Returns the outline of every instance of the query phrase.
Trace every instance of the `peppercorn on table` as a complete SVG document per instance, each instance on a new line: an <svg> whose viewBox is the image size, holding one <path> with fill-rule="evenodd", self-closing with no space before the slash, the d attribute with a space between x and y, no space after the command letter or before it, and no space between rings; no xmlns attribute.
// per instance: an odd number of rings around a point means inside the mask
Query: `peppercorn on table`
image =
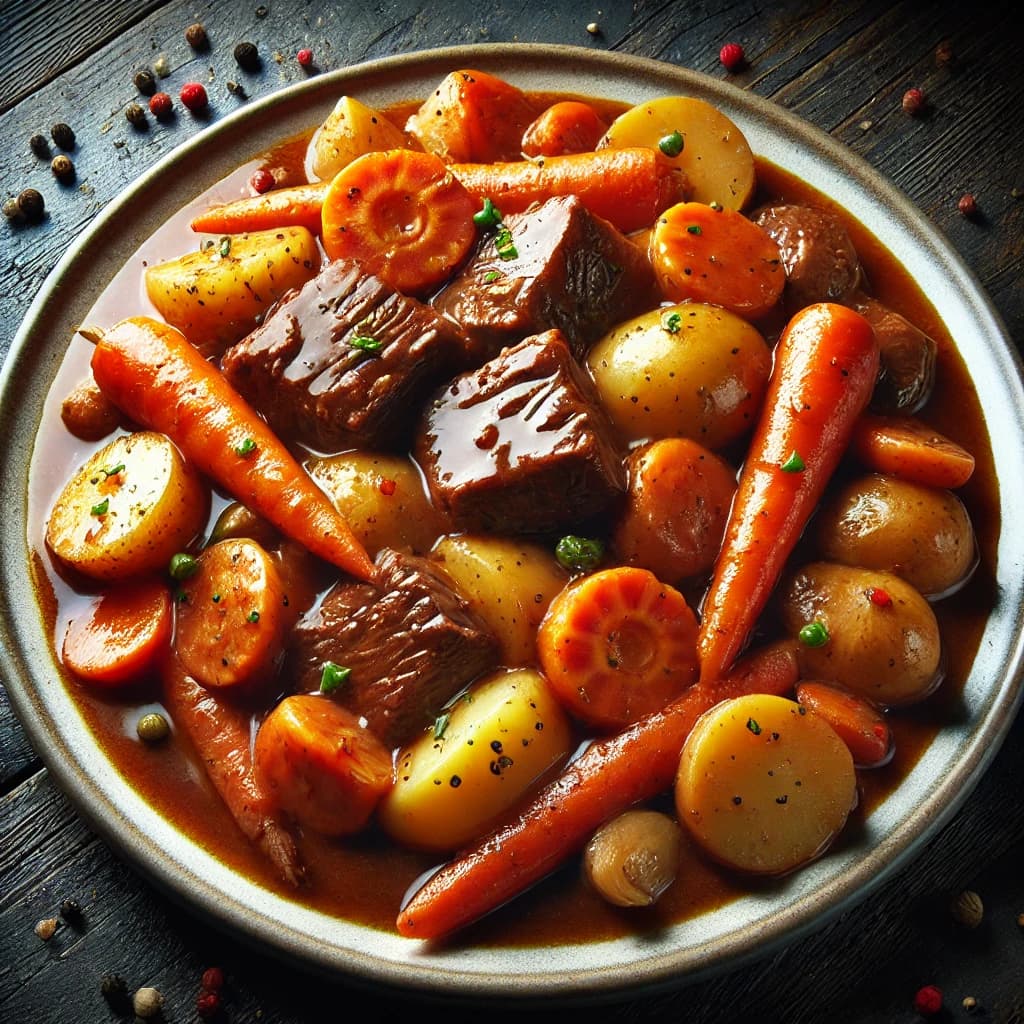
<svg viewBox="0 0 1024 1024"><path fill-rule="evenodd" d="M371 6L350 0L316 6L289 0L186 4L178 0L42 6L15 0L5 6L0 66L0 123L6 143L0 155L4 208L0 350L3 356L42 283L68 246L118 194L175 147L242 105L313 76L377 57L467 43L548 42L650 57L700 71L779 103L852 149L901 188L950 241L984 287L1015 341L1024 342L1024 85L1013 1L1003 0L968 18L961 4L864 2L708 5L699 12L681 0L602 5L550 0L484 8L459 0L430 8L413 0ZM207 1019L297 1024L364 1005L366 993L236 942L169 898L83 822L33 750L0 684L0 1021L77 1022L161 1015L168 1021ZM1024 718L1020 717L969 800L926 847L869 896L820 928L738 968L695 982L606 1000L599 1012L608 1020L773 1021L907 1021L942 1010L950 1020L978 1017L1000 1024L1024 1020L1024 802ZM444 1012L459 1019L518 1020L522 1006L475 1005L462 999ZM373 994L373 1019L390 1019L413 1008L404 993L383 989ZM557 1011L562 1020L589 1020L595 1009L573 1005Z"/></svg>

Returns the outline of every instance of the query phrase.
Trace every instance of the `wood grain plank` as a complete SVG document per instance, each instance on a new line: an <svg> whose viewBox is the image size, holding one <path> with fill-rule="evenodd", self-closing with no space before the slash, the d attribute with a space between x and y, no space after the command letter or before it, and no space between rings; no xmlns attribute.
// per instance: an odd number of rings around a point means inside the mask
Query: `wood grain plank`
<svg viewBox="0 0 1024 1024"><path fill-rule="evenodd" d="M0 797L14 785L41 767L41 763L15 715L5 688L0 683Z"/></svg>

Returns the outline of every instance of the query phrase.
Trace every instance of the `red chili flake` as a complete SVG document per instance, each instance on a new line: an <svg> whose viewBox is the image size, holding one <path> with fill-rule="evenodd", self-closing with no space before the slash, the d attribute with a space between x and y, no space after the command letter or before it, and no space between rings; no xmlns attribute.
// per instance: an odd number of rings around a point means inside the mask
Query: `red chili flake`
<svg viewBox="0 0 1024 1024"><path fill-rule="evenodd" d="M973 194L967 193L960 198L957 205L960 213L967 218L972 218L978 214L978 206L976 198Z"/></svg>
<svg viewBox="0 0 1024 1024"><path fill-rule="evenodd" d="M933 985L927 985L918 990L914 997L914 1008L916 1012L924 1016L933 1016L942 1010L943 998L941 990Z"/></svg>
<svg viewBox="0 0 1024 1024"><path fill-rule="evenodd" d="M890 594L884 589L880 587L873 587L869 594L869 599L875 605L883 608L891 606L893 602Z"/></svg>
<svg viewBox="0 0 1024 1024"><path fill-rule="evenodd" d="M164 92L157 92L149 100L149 108L151 113L156 117L161 120L169 118L173 111L173 102L168 94Z"/></svg>
<svg viewBox="0 0 1024 1024"><path fill-rule="evenodd" d="M199 994L197 1001L196 1008L199 1016L204 1019L210 1019L216 1016L220 1010L221 1000L219 993L212 991L204 991Z"/></svg>
<svg viewBox="0 0 1024 1024"><path fill-rule="evenodd" d="M308 69L313 66L314 55L312 49L308 48L302 48L297 53L296 58L301 67Z"/></svg>
<svg viewBox="0 0 1024 1024"><path fill-rule="evenodd" d="M180 99L184 106L192 111L199 111L205 109L208 105L208 97L204 86L198 82L188 82L183 85L180 92Z"/></svg>
<svg viewBox="0 0 1024 1024"><path fill-rule="evenodd" d="M206 968L202 976L202 988L207 991L213 992L218 991L224 986L224 977L223 970L218 967Z"/></svg>
<svg viewBox="0 0 1024 1024"><path fill-rule="evenodd" d="M920 114L923 110L926 103L926 99L922 90L916 87L908 90L904 93L902 100L902 107L905 112L912 116Z"/></svg>
<svg viewBox="0 0 1024 1024"><path fill-rule="evenodd" d="M397 484L395 480L386 478L381 478L379 485L379 489L380 493L386 496L390 496L394 494L396 490Z"/></svg>
<svg viewBox="0 0 1024 1024"><path fill-rule="evenodd" d="M276 181L273 174L265 169L259 169L250 177L250 185L255 192L259 194L263 194L275 187Z"/></svg>
<svg viewBox="0 0 1024 1024"><path fill-rule="evenodd" d="M721 64L730 72L734 71L742 67L745 62L745 55L743 47L739 43L732 42L724 45L720 50L719 57Z"/></svg>

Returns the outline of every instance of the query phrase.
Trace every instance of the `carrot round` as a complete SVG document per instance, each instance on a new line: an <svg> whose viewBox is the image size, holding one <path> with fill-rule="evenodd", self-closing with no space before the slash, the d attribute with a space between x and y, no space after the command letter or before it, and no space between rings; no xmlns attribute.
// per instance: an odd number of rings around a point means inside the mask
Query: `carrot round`
<svg viewBox="0 0 1024 1024"><path fill-rule="evenodd" d="M589 104L579 101L560 101L549 106L531 123L523 134L522 151L526 156L533 157L542 156L546 157L593 151L607 130L607 126L595 109Z"/></svg>
<svg viewBox="0 0 1024 1024"><path fill-rule="evenodd" d="M650 242L651 261L663 294L673 302L692 301L716 304L748 319L756 319L769 313L778 302L785 284L786 277L776 242L755 223L737 211L696 202L675 204L658 217Z"/></svg>
<svg viewBox="0 0 1024 1024"><path fill-rule="evenodd" d="M168 588L157 580L146 580L120 587L100 596L86 616L71 620L63 641L62 658L65 665L78 676L99 686L117 686L137 681L155 666L157 658L166 650L171 637L173 622L172 604Z"/></svg>
<svg viewBox="0 0 1024 1024"><path fill-rule="evenodd" d="M785 642L752 653L724 679L696 684L663 710L651 714L618 735L592 744L558 779L543 789L513 822L500 827L431 877L403 908L397 920L397 931L405 937L436 939L472 923L534 884L579 850L600 825L637 802L648 799L672 785L684 741L700 715L723 699L753 692L789 694L798 677L794 648Z"/></svg>
<svg viewBox="0 0 1024 1024"><path fill-rule="evenodd" d="M330 259L355 259L401 294L425 295L448 278L467 255L477 235L473 217L479 205L438 156L404 149L367 153L348 164L335 177L325 195L322 211L323 245Z"/></svg>
<svg viewBox="0 0 1024 1024"><path fill-rule="evenodd" d="M263 420L179 331L149 317L136 317L122 321L99 336L91 363L94 379L109 399L134 420L171 437L188 461L217 482L233 496L310 551L356 577L369 581L375 576L375 566L343 518Z"/></svg>
<svg viewBox="0 0 1024 1024"><path fill-rule="evenodd" d="M476 199L491 198L504 214L522 212L535 202L542 202L555 196L576 195L591 212L605 219L624 232L636 231L652 224L659 213L684 198L688 186L685 176L674 168L653 149L638 147L549 157L540 160L481 164L459 163L451 167L452 172Z"/></svg>
<svg viewBox="0 0 1024 1024"><path fill-rule="evenodd" d="M542 670L562 705L578 719L600 728L618 729L666 706L696 680L696 618L681 594L644 568L617 567L586 576L562 590L551 605L537 633L537 653Z"/></svg>
<svg viewBox="0 0 1024 1024"><path fill-rule="evenodd" d="M318 236L321 230L321 207L329 182L319 182L275 190L259 195L238 199L202 212L192 219L190 226L196 232L235 234L293 226L302 226Z"/></svg>
<svg viewBox="0 0 1024 1024"><path fill-rule="evenodd" d="M871 326L859 313L835 304L822 303L807 307L792 318L779 342L763 409L741 474L724 541L704 603L698 641L702 678L716 679L729 668L743 648L813 510L846 449L855 424L871 397L879 366L878 349Z"/></svg>
<svg viewBox="0 0 1024 1024"><path fill-rule="evenodd" d="M964 448L920 421L910 417L884 417L866 414L856 424L851 442L852 453L869 469L930 487L953 489L965 485L974 472L975 457Z"/></svg>

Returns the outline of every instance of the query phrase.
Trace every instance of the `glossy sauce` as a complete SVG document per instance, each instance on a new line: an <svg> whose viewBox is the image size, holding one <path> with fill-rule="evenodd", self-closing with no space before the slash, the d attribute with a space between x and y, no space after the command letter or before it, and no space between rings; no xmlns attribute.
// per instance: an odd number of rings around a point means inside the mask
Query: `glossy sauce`
<svg viewBox="0 0 1024 1024"><path fill-rule="evenodd" d="M179 734L153 747L139 741L134 728L141 715L161 708L157 680L114 693L95 690L64 672L65 683L113 764L153 806L215 856L270 889L332 914L390 930L404 895L417 879L436 865L436 857L400 850L371 832L340 843L310 833L301 837L299 850L314 882L298 895L281 883L260 853L246 842ZM758 160L758 204L783 201L830 207L843 216L867 273L872 294L901 313L938 342L937 389L921 418L974 453L978 464L971 482L959 492L969 510L978 539L981 564L968 586L936 606L944 643L946 679L933 697L909 711L890 715L896 739L896 755L887 767L859 773L862 801L846 837L856 834L856 821L899 785L939 729L956 716L960 694L994 599L993 569L999 529L997 492L990 449L974 388L945 329L927 299L877 240L821 195L778 168ZM461 934L460 941L471 944L512 945L596 940L644 930L696 915L752 890L763 891L781 883L748 880L717 870L688 846L678 881L653 909L624 911L606 904L583 884L575 861L517 900L513 909L501 910ZM40 604L58 652L66 625L88 602L89 585L63 579L42 542L42 531L55 495L95 446L70 438L59 420L60 401L87 372L91 346L75 337L49 396L32 471L30 501L30 544L36 552L35 575ZM95 305L89 321L107 326L124 317L153 312L140 280L146 263L174 258L198 244L187 223L195 210L248 193L246 182L257 166L272 167L280 183L300 184L307 137L286 141L262 160L245 165L173 218L132 258ZM401 125L417 103L390 110L394 122ZM625 108L621 104L598 104L608 118ZM211 524L226 501L215 494ZM539 107L554 97L540 96Z"/></svg>

